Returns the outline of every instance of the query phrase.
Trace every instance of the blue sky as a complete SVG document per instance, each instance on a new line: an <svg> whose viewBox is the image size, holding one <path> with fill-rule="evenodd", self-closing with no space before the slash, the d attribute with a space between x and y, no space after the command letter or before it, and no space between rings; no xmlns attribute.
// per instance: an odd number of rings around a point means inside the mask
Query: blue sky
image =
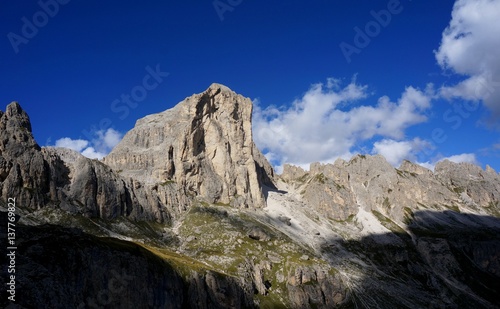
<svg viewBox="0 0 500 309"><path fill-rule="evenodd" d="M500 1L483 0L433 1L390 0L328 1L324 0L279 2L239 0L201 1L140 1L43 0L38 1L3 1L0 7L0 109L16 99L29 114L35 137L40 145L70 146L92 157L105 155L134 124L138 118L168 109L189 95L203 91L213 82L221 83L255 101L254 136L257 144L278 168L285 162L306 166L312 161L331 162L339 157L348 158L356 153L383 154L395 167L405 158L430 167L443 158L491 166L500 172L500 141L498 119L500 112L500 24Z"/></svg>

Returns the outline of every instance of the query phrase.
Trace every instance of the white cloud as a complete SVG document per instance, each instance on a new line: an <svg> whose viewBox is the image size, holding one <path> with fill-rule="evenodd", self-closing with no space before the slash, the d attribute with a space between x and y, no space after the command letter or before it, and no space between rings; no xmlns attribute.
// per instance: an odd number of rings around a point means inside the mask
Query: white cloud
<svg viewBox="0 0 500 309"><path fill-rule="evenodd" d="M384 139L380 141L374 143L372 153L381 155L385 157L388 162L392 165L396 167L400 166L403 160L407 160L415 162L417 157L417 154L425 148L431 148L430 143L425 141L418 138L416 138L410 141L398 141L390 139Z"/></svg>
<svg viewBox="0 0 500 309"><path fill-rule="evenodd" d="M405 129L413 125L426 121L424 113L430 106L430 94L411 87L407 87L397 102L393 102L386 96L380 97L375 105L367 105L349 106L354 102L368 98L367 86L357 84L355 78L343 89L339 80L328 78L326 86L322 84L315 84L299 99L294 102L290 108L278 108L273 106L263 109L255 102L253 126L254 139L259 148L271 158L274 165L289 163L297 165L302 165L317 161L322 162L333 162L337 157L350 158L354 153L353 147L376 136L394 139L403 139Z"/></svg>
<svg viewBox="0 0 500 309"><path fill-rule="evenodd" d="M450 24L444 31L439 49L436 53L436 58L440 66L444 69L449 69L456 73L467 76L467 78L456 85L443 87L440 94L447 99L459 97L468 100L482 100L487 107L491 110L494 116L500 116L500 52L500 41L499 37L500 29L500 1L484 0L457 0L453 8Z"/></svg>
<svg viewBox="0 0 500 309"><path fill-rule="evenodd" d="M72 149L76 151L89 158L96 159L101 159L111 151L113 147L117 145L122 138L123 134L111 128L110 128L105 131L104 130L96 131L94 134L95 138L91 141L79 139L74 140L70 138L66 137L59 139L55 142L55 147L62 147Z"/></svg>
<svg viewBox="0 0 500 309"><path fill-rule="evenodd" d="M89 142L86 140L77 139L75 140L65 137L67 138L62 138L57 140L55 144L56 147L60 147L67 148L80 152L88 146Z"/></svg>
<svg viewBox="0 0 500 309"><path fill-rule="evenodd" d="M462 153L464 154L455 155L448 157L443 158L440 160L438 161L448 160L455 163L460 163L465 162L470 163L477 164L477 160L475 154L471 153Z"/></svg>
<svg viewBox="0 0 500 309"><path fill-rule="evenodd" d="M111 128L110 128L105 131L102 130L95 132L96 138L92 140L92 144L98 149L102 152L108 152L118 144L121 140L123 136L121 133Z"/></svg>
<svg viewBox="0 0 500 309"><path fill-rule="evenodd" d="M80 153L86 157L93 159L101 159L107 154L105 153L98 152L93 148L95 147L87 147Z"/></svg>

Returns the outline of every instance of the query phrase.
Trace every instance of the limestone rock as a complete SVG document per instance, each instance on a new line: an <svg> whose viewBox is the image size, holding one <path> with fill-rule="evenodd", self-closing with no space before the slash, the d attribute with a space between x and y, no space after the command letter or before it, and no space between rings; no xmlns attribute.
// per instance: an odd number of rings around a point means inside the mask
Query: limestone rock
<svg viewBox="0 0 500 309"><path fill-rule="evenodd" d="M262 229L258 227L254 227L250 229L248 233L248 236L252 239L260 241L267 241L271 240L271 237Z"/></svg>
<svg viewBox="0 0 500 309"><path fill-rule="evenodd" d="M259 264L255 265L254 264L253 270L254 268L253 274L253 278L255 286L259 294L263 295L267 295L267 288L264 281L264 268Z"/></svg>
<svg viewBox="0 0 500 309"><path fill-rule="evenodd" d="M50 195L51 191L48 182L50 175L50 168L47 166L40 148L33 138L29 117L17 102L13 102L8 105L5 113L0 113L0 195L4 200L8 197L16 197L19 203L30 209L37 209L48 202L47 201L54 197Z"/></svg>
<svg viewBox="0 0 500 309"><path fill-rule="evenodd" d="M40 148L33 138L31 125L29 117L25 111L21 107L18 102L13 102L7 106L5 114L0 112L0 152L1 154L5 153L7 159L15 158L22 155L27 150L40 150Z"/></svg>
<svg viewBox="0 0 500 309"><path fill-rule="evenodd" d="M412 174L423 175L431 176L433 174L432 171L418 164L416 164L407 160L404 160L399 168L399 170Z"/></svg>
<svg viewBox="0 0 500 309"><path fill-rule="evenodd" d="M217 202L242 207L263 207L265 202L260 184L272 185L273 172L271 167L253 143L251 128L252 104L251 100L235 93L228 88L218 84L212 84L205 92L187 98L173 108L161 113L147 116L137 121L136 125L103 161L115 170L121 170L123 175L148 183L174 182L182 194L198 196L211 204Z"/></svg>
<svg viewBox="0 0 500 309"><path fill-rule="evenodd" d="M280 174L281 179L286 180L295 180L300 178L306 175L307 173L305 170L300 167L291 165L289 164L284 164L283 167L283 171L281 175Z"/></svg>
<svg viewBox="0 0 500 309"><path fill-rule="evenodd" d="M500 176L495 172L490 170L484 171L479 166L469 163L455 163L445 160L438 163L435 168L435 173L438 179L446 185L453 191L459 194L464 194L472 199L473 202L480 207L487 208L496 206L500 200Z"/></svg>
<svg viewBox="0 0 500 309"><path fill-rule="evenodd" d="M140 190L135 186L133 180L128 181L98 160L91 160L72 150L52 147L40 148L33 138L29 118L19 104L15 102L8 106L6 112L0 115L0 196L4 201L9 197L16 197L18 203L24 207L33 211L47 207L60 209L74 215L78 214L90 217L98 217L109 219L125 216L135 219L163 222L170 220L171 214L164 210L164 206L155 191L151 187ZM177 196L170 202L178 202Z"/></svg>
<svg viewBox="0 0 500 309"><path fill-rule="evenodd" d="M279 215L278 220L282 222L288 226L291 226L291 218L290 218L286 216L280 216Z"/></svg>
<svg viewBox="0 0 500 309"><path fill-rule="evenodd" d="M320 213L334 220L343 221L357 214L360 207L369 212L377 212L403 226L409 210L413 211L429 209L456 210L466 205L480 208L484 211L494 214L500 197L500 177L496 172L486 171L475 165L464 163L457 164L447 161L437 163L435 172L408 161L403 162L399 169L395 169L381 156L356 155L349 162L339 159L333 164L312 163L309 173L297 167L285 166L283 178L291 185L299 188L302 193L302 201Z"/></svg>
<svg viewBox="0 0 500 309"><path fill-rule="evenodd" d="M293 307L296 308L307 308L311 305L318 308L333 308L343 304L347 299L347 293L339 277L335 275L329 275L326 270L319 267L299 267L289 276L288 283L288 295Z"/></svg>

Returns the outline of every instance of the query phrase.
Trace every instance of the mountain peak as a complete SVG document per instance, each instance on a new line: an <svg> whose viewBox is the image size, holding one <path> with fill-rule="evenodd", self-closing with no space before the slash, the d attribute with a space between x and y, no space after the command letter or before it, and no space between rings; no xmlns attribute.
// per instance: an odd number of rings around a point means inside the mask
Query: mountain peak
<svg viewBox="0 0 500 309"><path fill-rule="evenodd" d="M30 120L28 115L17 101L14 101L7 105L5 115L5 119L9 119L9 127L12 129L19 129L23 128L31 132L32 130Z"/></svg>
<svg viewBox="0 0 500 309"><path fill-rule="evenodd" d="M17 101L12 101L8 106L7 104L6 113L10 116L12 116L16 114L20 114L24 113L24 111L21 106Z"/></svg>
<svg viewBox="0 0 500 309"><path fill-rule="evenodd" d="M213 91L218 92L216 91L227 92L232 92L234 93L230 88L222 84L216 83L212 83L207 90L207 92L209 91Z"/></svg>
<svg viewBox="0 0 500 309"><path fill-rule="evenodd" d="M157 114L147 116L137 121L136 125L103 161L115 170L121 170L123 175L151 184L168 183L185 194L196 196L210 203L216 202L233 205L262 207L265 202L261 187L263 179L272 179L272 168L254 144L251 131L252 101L238 94L223 85L214 83L204 92L190 96L171 109Z"/></svg>
<svg viewBox="0 0 500 309"><path fill-rule="evenodd" d="M7 106L5 113L0 112L0 152L6 152L15 157L20 155L24 152L24 148L26 147L39 149L40 148L35 141L32 132L31 123L28 114L24 111L19 103L14 101Z"/></svg>

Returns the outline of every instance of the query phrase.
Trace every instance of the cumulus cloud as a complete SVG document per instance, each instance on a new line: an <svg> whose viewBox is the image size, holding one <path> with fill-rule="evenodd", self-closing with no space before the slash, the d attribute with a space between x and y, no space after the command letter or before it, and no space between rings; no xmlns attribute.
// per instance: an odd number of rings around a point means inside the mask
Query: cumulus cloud
<svg viewBox="0 0 500 309"><path fill-rule="evenodd" d="M102 130L94 132L95 137L91 141L79 139L73 139L66 137L59 139L55 142L55 147L62 147L72 149L76 151L89 158L96 159L101 159L111 151L119 142L122 138L123 134L111 128L106 130Z"/></svg>
<svg viewBox="0 0 500 309"><path fill-rule="evenodd" d="M476 101L482 100L487 108L489 108L495 117L500 117L500 52L500 41L498 37L500 32L500 1L484 0L457 0L453 8L451 21L443 33L440 46L435 55L439 65L444 69L466 76L467 77L456 85L441 87L441 95L447 99L459 98Z"/></svg>
<svg viewBox="0 0 500 309"><path fill-rule="evenodd" d="M326 84L321 83L313 85L300 99L295 100L291 106L279 108L274 105L263 109L255 101L254 118L254 140L276 167L285 162L301 166L317 161L322 162L332 162L337 158L350 158L354 152L353 147L376 136L398 140L403 139L405 135L405 129L413 125L426 121L425 111L430 107L431 94L412 87L407 87L398 100L394 102L387 96L380 97L374 105L359 105L355 103L368 98L367 86L359 85L354 78L347 86L342 87L340 81L335 79L328 79Z"/></svg>
<svg viewBox="0 0 500 309"><path fill-rule="evenodd" d="M70 138L66 137L64 138L58 139L55 144L56 147L60 147L67 148L80 152L88 146L89 142L86 140L78 139L74 140Z"/></svg>
<svg viewBox="0 0 500 309"><path fill-rule="evenodd" d="M123 136L121 133L111 128L110 128L105 131L102 130L95 132L96 138L92 140L92 144L100 151L107 153L118 144L121 140Z"/></svg>
<svg viewBox="0 0 500 309"><path fill-rule="evenodd" d="M87 147L80 153L86 157L93 159L101 159L108 153L99 152L93 147Z"/></svg>
<svg viewBox="0 0 500 309"><path fill-rule="evenodd" d="M378 141L374 143L372 153L375 154L379 154L385 157L388 162L392 165L396 167L400 165L403 160L408 160L413 162L417 162L417 154L426 148L431 148L430 143L418 138L408 141L398 141L390 139L385 139ZM428 168L427 164L423 163L423 167L424 166Z"/></svg>

